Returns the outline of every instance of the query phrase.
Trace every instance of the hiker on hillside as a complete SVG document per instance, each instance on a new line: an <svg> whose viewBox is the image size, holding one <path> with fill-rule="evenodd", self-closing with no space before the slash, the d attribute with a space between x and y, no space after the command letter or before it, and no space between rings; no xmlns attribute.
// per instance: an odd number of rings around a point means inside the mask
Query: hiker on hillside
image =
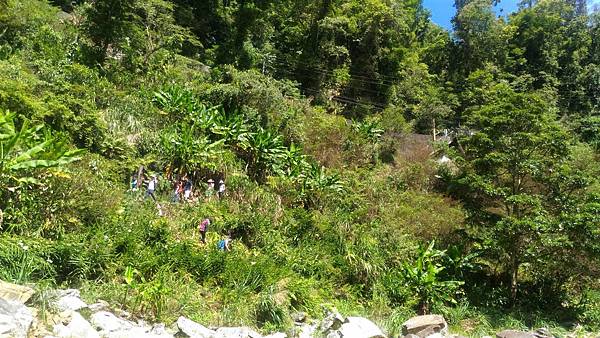
<svg viewBox="0 0 600 338"><path fill-rule="evenodd" d="M138 184L137 179L135 175L131 175L130 184L130 191L134 192L138 190L137 186Z"/></svg>
<svg viewBox="0 0 600 338"><path fill-rule="evenodd" d="M232 241L231 237L231 233L229 233L226 237L222 239L218 242L218 246L219 250L223 251L227 251L226 252L231 250L231 241Z"/></svg>
<svg viewBox="0 0 600 338"><path fill-rule="evenodd" d="M148 183L146 194L146 199L149 195L156 203L156 199L154 194L158 181L156 175L152 175Z"/></svg>
<svg viewBox="0 0 600 338"><path fill-rule="evenodd" d="M222 179L219 181L218 194L219 199L222 199L224 197L226 188L225 185L224 181Z"/></svg>
<svg viewBox="0 0 600 338"><path fill-rule="evenodd" d="M205 196L209 199L211 199L214 194L214 181L213 179L209 179L207 183L208 183L208 185L207 189L205 193Z"/></svg>
<svg viewBox="0 0 600 338"><path fill-rule="evenodd" d="M186 177L185 180L185 182L183 186L183 197L184 201L188 201L190 199L192 192L192 187L193 185L191 179L190 179Z"/></svg>
<svg viewBox="0 0 600 338"><path fill-rule="evenodd" d="M179 179L175 184L174 192L173 194L172 201L175 203L179 202L183 189L183 184Z"/></svg>
<svg viewBox="0 0 600 338"><path fill-rule="evenodd" d="M210 223L211 223L209 218L206 218L200 222L198 229L199 229L200 237L201 240L204 245L206 242L206 234L210 225Z"/></svg>

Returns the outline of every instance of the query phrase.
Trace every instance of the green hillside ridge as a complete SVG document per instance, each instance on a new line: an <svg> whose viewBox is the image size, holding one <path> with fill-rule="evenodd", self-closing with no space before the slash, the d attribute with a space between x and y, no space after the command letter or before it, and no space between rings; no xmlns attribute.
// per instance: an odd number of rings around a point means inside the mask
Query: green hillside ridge
<svg viewBox="0 0 600 338"><path fill-rule="evenodd" d="M563 0L529 1L507 18L496 17L488 0L458 1L453 33L434 25L420 1L293 0L277 1L98 0L90 1L0 0L0 280L21 284L35 283L39 289L76 287L90 304L101 298L141 319L170 323L183 315L207 326L251 326L264 333L290 330L293 312L306 312L310 318L321 318L324 307L372 319L394 337L404 321L418 313L443 313L454 332L477 337L504 329L548 327L557 335L576 330L600 331L600 13L585 13L578 2ZM190 200L173 202L174 183L185 177L194 183ZM225 181L226 191L221 199L207 185L208 179ZM198 226L205 217L211 220L205 244L200 241ZM148 180L157 175L156 202L146 195ZM221 250L218 242L231 235L230 251ZM138 178L138 189L130 189L133 177ZM43 292L36 301L43 307Z"/></svg>

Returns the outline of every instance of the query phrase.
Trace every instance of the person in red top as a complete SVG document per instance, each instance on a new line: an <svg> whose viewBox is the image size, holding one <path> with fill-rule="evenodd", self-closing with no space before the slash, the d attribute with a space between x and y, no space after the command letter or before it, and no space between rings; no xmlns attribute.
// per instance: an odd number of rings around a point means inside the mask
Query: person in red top
<svg viewBox="0 0 600 338"><path fill-rule="evenodd" d="M208 218L206 218L200 222L198 229L199 229L200 237L201 240L205 245L206 241L206 235L208 228L210 224L210 219Z"/></svg>

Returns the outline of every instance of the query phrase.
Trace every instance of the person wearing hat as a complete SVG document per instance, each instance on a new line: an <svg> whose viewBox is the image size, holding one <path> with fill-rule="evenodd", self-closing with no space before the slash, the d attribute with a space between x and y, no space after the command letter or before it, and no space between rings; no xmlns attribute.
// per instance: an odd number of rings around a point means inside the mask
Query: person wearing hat
<svg viewBox="0 0 600 338"><path fill-rule="evenodd" d="M218 195L219 199L222 199L224 197L225 191L226 190L224 181L221 179L219 182Z"/></svg>
<svg viewBox="0 0 600 338"><path fill-rule="evenodd" d="M206 197L209 199L213 196L214 192L214 181L213 179L209 179L208 182L208 187L205 193Z"/></svg>

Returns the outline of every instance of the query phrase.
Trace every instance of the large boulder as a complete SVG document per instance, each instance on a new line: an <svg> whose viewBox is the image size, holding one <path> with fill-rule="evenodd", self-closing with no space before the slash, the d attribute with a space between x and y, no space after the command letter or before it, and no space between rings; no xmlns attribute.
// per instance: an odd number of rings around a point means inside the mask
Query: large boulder
<svg viewBox="0 0 600 338"><path fill-rule="evenodd" d="M20 302L13 301L0 298L0 337L24 338L27 337L28 332L32 324L34 317L30 309Z"/></svg>
<svg viewBox="0 0 600 338"><path fill-rule="evenodd" d="M177 319L177 325L181 332L185 334L191 338L211 338L215 333L215 331L209 329L200 324L197 323L185 317L182 316Z"/></svg>
<svg viewBox="0 0 600 338"><path fill-rule="evenodd" d="M423 338L430 336L436 333L440 333L445 336L448 332L448 327L446 322L442 315L425 315L414 317L405 322L402 326L402 334L405 336L411 334Z"/></svg>
<svg viewBox="0 0 600 338"><path fill-rule="evenodd" d="M213 338L262 338L262 335L256 332L249 328L245 327L224 327L222 328L218 328L214 334Z"/></svg>
<svg viewBox="0 0 600 338"><path fill-rule="evenodd" d="M348 317L342 325L338 331L341 335L341 337L348 338L384 338L386 337L379 327L371 321L365 318L361 317Z"/></svg>
<svg viewBox="0 0 600 338"><path fill-rule="evenodd" d="M496 337L499 338L536 338L532 333L514 330L505 330L500 332L496 333Z"/></svg>
<svg viewBox="0 0 600 338"><path fill-rule="evenodd" d="M71 316L71 320L66 326L63 324L58 324L54 326L53 330L53 334L58 338L100 338L100 334L94 329L90 323L86 320L77 312L73 312Z"/></svg>
<svg viewBox="0 0 600 338"><path fill-rule="evenodd" d="M6 282L0 280L0 298L6 300L13 301L21 303L26 303L34 293L33 289L28 287L10 283Z"/></svg>

